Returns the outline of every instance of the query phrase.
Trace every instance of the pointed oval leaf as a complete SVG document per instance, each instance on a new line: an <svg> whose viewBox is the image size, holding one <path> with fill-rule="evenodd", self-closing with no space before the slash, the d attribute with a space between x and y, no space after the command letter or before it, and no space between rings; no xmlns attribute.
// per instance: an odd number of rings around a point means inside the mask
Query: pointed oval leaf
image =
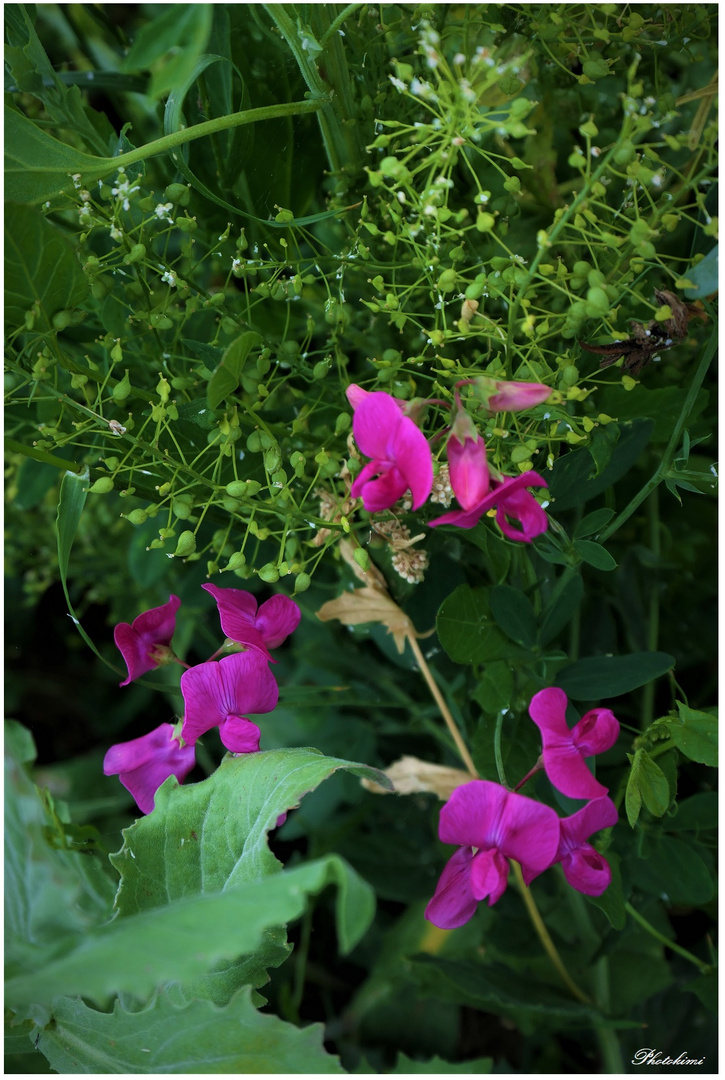
<svg viewBox="0 0 725 1080"><path fill-rule="evenodd" d="M564 690L569 697L576 700L595 701L628 693L667 673L675 667L675 658L669 654L658 652L643 652L619 656L591 657L574 662L561 670L556 677L555 683Z"/></svg>

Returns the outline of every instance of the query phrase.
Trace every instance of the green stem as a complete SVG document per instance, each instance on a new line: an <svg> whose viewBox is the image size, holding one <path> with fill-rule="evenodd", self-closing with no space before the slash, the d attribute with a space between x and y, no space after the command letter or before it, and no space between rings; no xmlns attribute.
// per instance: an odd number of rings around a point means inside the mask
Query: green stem
<svg viewBox="0 0 725 1080"><path fill-rule="evenodd" d="M647 647L649 652L656 652L659 634L660 601L659 596L659 578L655 577L651 582L648 621L648 634ZM661 553L660 534L659 499L658 491L656 488L652 493L648 506L650 521L650 544L652 552L657 563ZM644 686L642 701L642 730L646 730L652 722L654 715L654 703L655 681L651 680Z"/></svg>
<svg viewBox="0 0 725 1080"><path fill-rule="evenodd" d="M685 949L669 939L649 923L629 902L625 902L625 909L629 915L645 929L653 938L697 967L702 975L708 974L713 970L712 966L701 960Z"/></svg>
<svg viewBox="0 0 725 1080"><path fill-rule="evenodd" d="M628 520L641 504L660 483L669 468L680 441L682 431L693 407L697 396L716 351L718 338L717 329L714 329L706 346L694 377L689 388L679 417L673 429L672 434L655 473L625 508L599 535L598 540L601 545Z"/></svg>
<svg viewBox="0 0 725 1080"><path fill-rule="evenodd" d="M123 169L136 162L157 155L194 140L231 128L255 122L314 112L322 109L329 100L329 94L324 93L324 88L320 96L313 99L261 107L221 116L169 134L126 153L108 160L110 170Z"/></svg>

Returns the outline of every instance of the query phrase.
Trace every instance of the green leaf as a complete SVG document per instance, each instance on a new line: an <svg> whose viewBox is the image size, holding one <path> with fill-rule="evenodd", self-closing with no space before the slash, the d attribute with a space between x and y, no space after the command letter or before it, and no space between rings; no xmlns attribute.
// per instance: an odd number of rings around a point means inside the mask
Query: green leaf
<svg viewBox="0 0 725 1080"><path fill-rule="evenodd" d="M452 660L464 664L506 659L518 654L494 623L489 606L489 590L485 588L472 589L469 585L462 584L442 604L436 617L436 628L441 645Z"/></svg>
<svg viewBox="0 0 725 1080"><path fill-rule="evenodd" d="M633 883L651 895L660 897L672 904L704 904L709 902L714 894L714 884L712 875L699 851L699 845L662 834L653 841L651 855L645 859L637 859L632 866Z"/></svg>
<svg viewBox="0 0 725 1080"><path fill-rule="evenodd" d="M581 539L576 539L573 543L574 548L584 562L600 570L609 571L617 568L617 563L609 552L601 545L593 541Z"/></svg>
<svg viewBox="0 0 725 1080"><path fill-rule="evenodd" d="M540 637L541 644L545 646L564 628L579 609L583 596L583 583L580 573L568 581L557 597L545 611L541 626Z"/></svg>
<svg viewBox="0 0 725 1080"><path fill-rule="evenodd" d="M681 752L691 760L714 767L718 765L718 724L717 717L704 712L692 709L678 701L679 722L674 716L669 718L667 726L671 738Z"/></svg>
<svg viewBox="0 0 725 1080"><path fill-rule="evenodd" d="M57 1073L194 1074L247 1074L344 1073L338 1058L328 1053L322 1045L323 1027L318 1023L299 1029L272 1015L260 1013L251 1003L249 989L242 990L222 1009L200 999L180 1006L168 992L159 994L144 1010L128 1013L116 1000L113 1013L97 1012L80 1000L62 996L54 1003L52 1021L40 1035L39 1047Z"/></svg>
<svg viewBox="0 0 725 1080"><path fill-rule="evenodd" d="M177 4L170 8L161 10L139 29L128 52L121 63L121 71L132 72L155 67L149 90L149 97L157 99L188 79L190 72L194 69L200 54L205 50L211 29L212 17L212 5L186 4Z"/></svg>
<svg viewBox="0 0 725 1080"><path fill-rule="evenodd" d="M67 238L36 210L18 203L7 203L5 210L5 315L7 328L23 327L25 314L34 307L35 315L33 329L42 331L51 329L53 316L62 310L73 308L88 295L89 287L81 269L73 247Z"/></svg>
<svg viewBox="0 0 725 1080"><path fill-rule="evenodd" d="M718 825L718 794L712 791L698 793L678 803L674 816L669 817L666 826L669 831L692 831L696 833L716 829Z"/></svg>
<svg viewBox="0 0 725 1080"><path fill-rule="evenodd" d="M69 950L6 982L6 1002L13 1008L33 1003L46 1005L64 992L100 1001L123 990L142 997L165 982L189 980L203 974L221 960L253 953L263 945L265 931L299 917L305 909L307 893L319 893L327 884L340 884L342 897L338 904L338 930L347 935L347 946L358 939L370 923L374 912L374 896L348 864L337 856L333 855L244 884L235 884L221 891L198 893L114 921L103 928L87 933ZM160 866L171 860L170 878L179 872L167 850ZM244 861L243 853L238 853L240 863Z"/></svg>
<svg viewBox="0 0 725 1080"><path fill-rule="evenodd" d="M432 1073L440 1075L453 1074L466 1074L470 1075L491 1073L493 1069L493 1058L480 1058L458 1063L450 1063L437 1056L426 1061L422 1061L411 1058L399 1051L394 1069L391 1070L392 1074L419 1074Z"/></svg>
<svg viewBox="0 0 725 1080"><path fill-rule="evenodd" d="M602 529L607 525L614 515L614 510L604 507L585 515L576 527L573 534L574 539L578 539L597 534Z"/></svg>
<svg viewBox="0 0 725 1080"><path fill-rule="evenodd" d="M719 283L718 244L714 246L700 262L686 272L686 276L696 287L684 290L684 294L687 299L694 299L700 297L706 297L718 291Z"/></svg>
<svg viewBox="0 0 725 1080"><path fill-rule="evenodd" d="M519 590L507 585L498 585L490 591L490 610L500 628L514 641L523 646L530 648L536 643L538 631L537 620L532 604L528 597Z"/></svg>
<svg viewBox="0 0 725 1080"><path fill-rule="evenodd" d="M87 634L76 615L71 601L67 585L67 576L70 554L87 496L89 477L89 470L86 465L81 474L66 471L61 482L56 521L59 573L69 615L84 641L104 663L108 663Z"/></svg>
<svg viewBox="0 0 725 1080"><path fill-rule="evenodd" d="M563 1021L572 1026L590 1026L594 1023L601 1023L603 1018L596 1008L575 1001L564 990L539 980L528 973L524 979L521 974L496 963L484 963L474 960L457 960L421 955L411 959L412 973L424 996L433 995L445 1001L452 1001L486 1011L510 1015L521 1012L532 1014L549 1021Z"/></svg>
<svg viewBox="0 0 725 1080"><path fill-rule="evenodd" d="M621 434L618 442L612 453L610 462L600 474L592 477L592 458L588 449L574 450L562 455L553 465L548 486L554 514L579 506L610 488L622 478L635 463L649 441L655 421L638 419L619 425Z"/></svg>
<svg viewBox="0 0 725 1080"><path fill-rule="evenodd" d="M621 430L619 425L613 423L595 429L591 435L591 440L587 449L595 465L594 478L599 477L610 464L614 450L619 440Z"/></svg>
<svg viewBox="0 0 725 1080"><path fill-rule="evenodd" d="M498 535L489 524L478 523L473 529L461 530L451 526L448 531L459 536L473 544L483 553L487 571L494 582L501 582L507 575L511 561L511 546Z"/></svg>
<svg viewBox="0 0 725 1080"><path fill-rule="evenodd" d="M639 816L642 802L653 816L662 817L666 812L670 804L670 788L666 776L657 764L643 748L638 748L634 756L630 756L631 768L627 784L625 803L629 824L634 827Z"/></svg>
<svg viewBox="0 0 725 1080"><path fill-rule="evenodd" d="M599 896L591 896L584 894L586 900L603 912L614 929L619 931L625 928L627 917L620 867L620 859L616 852L609 851L606 856L610 866L612 874L611 883L604 893Z"/></svg>
<svg viewBox="0 0 725 1080"><path fill-rule="evenodd" d="M237 389L245 363L251 351L261 343L262 339L261 335L252 331L247 331L234 340L224 351L221 362L208 384L207 391L207 398L210 408L214 409Z"/></svg>
<svg viewBox="0 0 725 1080"><path fill-rule="evenodd" d="M592 701L626 694L665 674L675 667L675 658L668 654L659 652L640 652L617 657L611 656L591 657L574 662L561 670L556 677L555 684L561 687L569 697L578 700Z"/></svg>
<svg viewBox="0 0 725 1080"><path fill-rule="evenodd" d="M77 150L52 137L14 108L5 105L5 197L16 202L30 204L48 200L62 191L73 188L72 174L80 174L86 186L113 171L117 166L113 158L92 156Z"/></svg>
<svg viewBox="0 0 725 1080"><path fill-rule="evenodd" d="M494 716L503 710L510 708L513 695L513 673L510 665L503 661L486 662L484 668L483 675L472 695L473 699L480 705L483 711Z"/></svg>
<svg viewBox="0 0 725 1080"><path fill-rule="evenodd" d="M718 1010L718 975L717 971L713 971L702 975L692 981L685 984L683 988L695 994L707 1009L717 1016Z"/></svg>

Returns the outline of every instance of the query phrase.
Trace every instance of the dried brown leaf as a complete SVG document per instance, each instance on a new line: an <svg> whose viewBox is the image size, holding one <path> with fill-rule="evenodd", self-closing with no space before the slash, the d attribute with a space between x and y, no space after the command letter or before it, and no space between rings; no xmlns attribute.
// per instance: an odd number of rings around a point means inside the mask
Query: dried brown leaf
<svg viewBox="0 0 725 1080"><path fill-rule="evenodd" d="M411 756L404 756L383 771L393 784L397 795L412 794L424 792L434 793L442 800L447 800L455 789L473 778L466 771L426 762ZM364 778L360 781L366 789L378 794L389 794L387 790L373 781Z"/></svg>

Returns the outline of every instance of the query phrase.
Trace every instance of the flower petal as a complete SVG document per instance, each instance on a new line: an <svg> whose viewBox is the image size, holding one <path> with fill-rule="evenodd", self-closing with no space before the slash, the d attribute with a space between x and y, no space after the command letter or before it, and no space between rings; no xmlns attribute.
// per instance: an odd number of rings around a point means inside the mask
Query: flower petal
<svg viewBox="0 0 725 1080"><path fill-rule="evenodd" d="M440 811L439 828L439 837L442 842L479 848L499 847L501 838L500 827L507 803L508 792L500 785L491 781L473 780L456 788Z"/></svg>
<svg viewBox="0 0 725 1080"><path fill-rule="evenodd" d="M501 897L507 886L509 871L510 867L507 858L496 848L478 851L473 858L470 877L472 891L475 899L479 901L488 897L489 906L493 905Z"/></svg>
<svg viewBox="0 0 725 1080"><path fill-rule="evenodd" d="M196 666L184 672L181 677L181 689L185 704L185 714L182 734L185 741L192 744L209 729L225 722L229 716L246 718L245 714L268 713L275 708L278 700L278 686L266 662L258 652L250 651L228 656L217 662L211 661Z"/></svg>
<svg viewBox="0 0 725 1080"><path fill-rule="evenodd" d="M563 690L557 687L551 687L541 690L532 697L529 707L529 714L542 733L542 739L545 746L549 735L555 736L557 739L570 740L571 732L566 722L566 710L568 702L567 696Z"/></svg>
<svg viewBox="0 0 725 1080"><path fill-rule="evenodd" d="M520 863L524 879L527 884L551 865L555 859L560 840L560 821L555 811L539 802L514 792L507 792L507 799L500 825L501 839L497 845L502 854Z"/></svg>
<svg viewBox="0 0 725 1080"><path fill-rule="evenodd" d="M260 606L256 619L256 627L261 632L266 648L275 648L282 644L288 635L296 629L300 621L301 613L299 606L291 599L283 595L278 594L266 601Z"/></svg>
<svg viewBox="0 0 725 1080"><path fill-rule="evenodd" d="M557 861L589 840L589 836L602 829L611 827L618 822L618 812L616 806L610 798L605 796L591 800L587 805L568 817L561 819L561 835L557 857Z"/></svg>
<svg viewBox="0 0 725 1080"><path fill-rule="evenodd" d="M502 532L510 539L529 543L537 536L547 531L548 527L548 518L546 512L534 497L528 491L516 491L499 501L496 516L497 523ZM519 522L521 527L517 529L508 519L513 519Z"/></svg>
<svg viewBox="0 0 725 1080"><path fill-rule="evenodd" d="M261 733L257 725L246 719L230 715L220 726L220 735L223 745L232 752L236 754L258 752L260 743Z"/></svg>
<svg viewBox="0 0 725 1080"><path fill-rule="evenodd" d="M367 468L367 465L361 472L351 490L351 494L355 493L354 497L362 496L364 508L371 512L375 512L392 507L408 488L408 483L395 466L388 466L377 479L372 479L360 486L358 482ZM378 462L374 462L370 465L380 466ZM377 468L372 471L381 471Z"/></svg>
<svg viewBox="0 0 725 1080"><path fill-rule="evenodd" d="M158 666L158 661L149 655L155 645L169 646L175 630L175 617L181 602L179 597L172 594L167 603L143 613L136 618L132 624L120 623L114 629L114 641L122 654L128 668L128 677L118 685L124 686L142 675Z"/></svg>
<svg viewBox="0 0 725 1080"><path fill-rule="evenodd" d="M446 446L451 486L459 503L464 510L469 511L480 503L490 491L490 475L487 463L484 440L479 437L475 440L467 436L462 444L455 436L450 436Z"/></svg>
<svg viewBox="0 0 725 1080"><path fill-rule="evenodd" d="M263 653L267 659L272 660L265 643L263 635L256 624L257 610L257 601L253 594L240 589L219 587L210 583L206 583L201 586L214 597L217 603L222 631L231 640Z"/></svg>
<svg viewBox="0 0 725 1080"><path fill-rule="evenodd" d="M140 810L145 814L153 810L155 793L166 779L173 774L180 783L195 765L195 752L193 746L180 746L178 739L174 737L174 726L166 722L142 737L112 746L106 754L103 767L105 775L118 775L121 782L133 796Z"/></svg>
<svg viewBox="0 0 725 1080"><path fill-rule="evenodd" d="M568 797L582 799L597 799L608 794L608 789L597 780L587 766L582 755L572 744L544 747L543 754L544 768L547 776L557 790Z"/></svg>
<svg viewBox="0 0 725 1080"><path fill-rule="evenodd" d="M391 460L390 453L391 439L403 418L400 408L388 393L377 391L369 394L361 401L355 410L353 418L353 432L356 444L363 454L371 458L388 462Z"/></svg>
<svg viewBox="0 0 725 1080"><path fill-rule="evenodd" d="M574 743L585 757L596 755L610 749L615 743L619 735L620 725L611 710L603 708L598 708L588 711L572 730L571 734Z"/></svg>
<svg viewBox="0 0 725 1080"><path fill-rule="evenodd" d="M611 882L611 869L606 859L589 844L584 844L561 860L563 872L568 883L579 892L593 896L599 896L606 890Z"/></svg>
<svg viewBox="0 0 725 1080"><path fill-rule="evenodd" d="M426 919L442 929L451 929L459 927L469 921L475 913L478 904L471 890L470 872L473 855L470 847L461 847L446 864L437 885L434 895L427 905L425 912Z"/></svg>
<svg viewBox="0 0 725 1080"><path fill-rule="evenodd" d="M432 489L433 477L432 455L426 438L414 422L409 417L401 417L392 438L393 460L398 471L405 481L406 489L410 488L412 495L412 509L416 510L426 501Z"/></svg>

